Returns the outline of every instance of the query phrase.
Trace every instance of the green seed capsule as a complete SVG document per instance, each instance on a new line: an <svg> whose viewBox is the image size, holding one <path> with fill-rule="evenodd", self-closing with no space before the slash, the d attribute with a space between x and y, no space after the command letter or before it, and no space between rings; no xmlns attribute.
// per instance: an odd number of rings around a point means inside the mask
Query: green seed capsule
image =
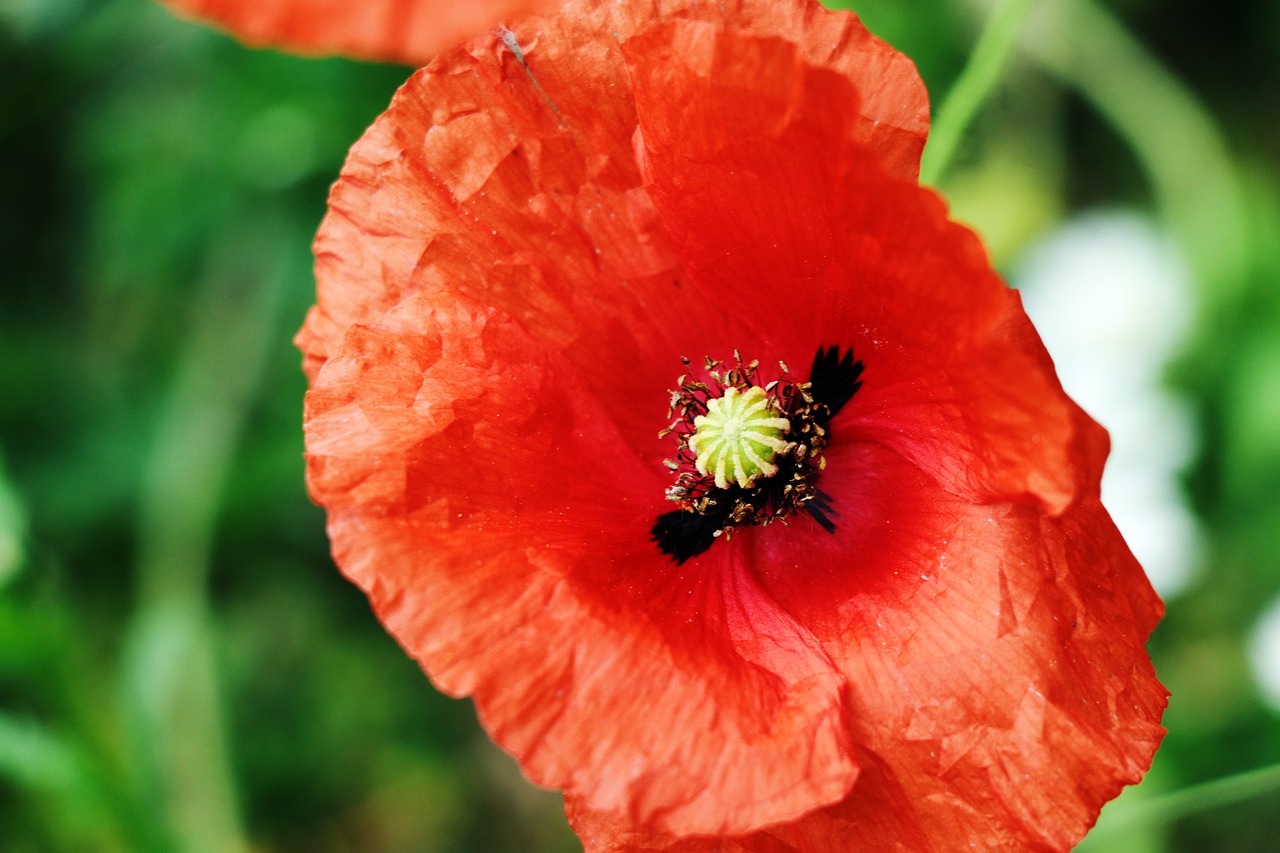
<svg viewBox="0 0 1280 853"><path fill-rule="evenodd" d="M726 388L723 396L707 401L707 414L694 418L695 431L688 440L688 446L696 456L695 466L701 474L713 476L717 487L726 490L732 483L748 489L758 478L773 476L779 469L773 462L777 455L787 449L788 443L784 438L790 427L789 419L780 417L773 401L763 389L753 386L741 392L733 386Z"/></svg>

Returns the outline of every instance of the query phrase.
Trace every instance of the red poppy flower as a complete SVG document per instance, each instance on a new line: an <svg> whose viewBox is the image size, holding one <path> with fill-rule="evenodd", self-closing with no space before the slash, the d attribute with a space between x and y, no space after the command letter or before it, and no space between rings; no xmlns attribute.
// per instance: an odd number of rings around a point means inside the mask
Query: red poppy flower
<svg viewBox="0 0 1280 853"><path fill-rule="evenodd" d="M278 47L306 54L339 54L363 59L423 65L441 50L454 46L470 35L491 28L508 16L550 6L554 0L161 0L180 14L212 23L252 45Z"/></svg>
<svg viewBox="0 0 1280 853"><path fill-rule="evenodd" d="M313 386L306 408L309 488L327 512L336 561L442 691L474 697L482 723L537 783L566 790L570 817L588 850L765 851L1065 849L1082 836L1105 801L1143 774L1160 739L1165 694L1142 647L1162 608L1097 498L1107 436L1064 395L1036 333L971 232L949 221L942 200L914 180L927 123L925 93L909 61L866 33L854 17L802 0L608 2L596 0L445 55L412 78L350 154L316 241L318 301L298 339Z"/></svg>

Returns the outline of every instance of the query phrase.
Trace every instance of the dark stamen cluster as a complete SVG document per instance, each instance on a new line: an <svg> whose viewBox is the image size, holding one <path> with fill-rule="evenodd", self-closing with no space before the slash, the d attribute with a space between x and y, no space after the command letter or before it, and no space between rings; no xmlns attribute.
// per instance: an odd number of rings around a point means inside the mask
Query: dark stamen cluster
<svg viewBox="0 0 1280 853"><path fill-rule="evenodd" d="M757 479L749 488L736 484L719 489L711 476L699 472L688 440L695 432L694 418L706 414L708 401L722 396L730 386L742 391L758 385L759 361L744 362L735 350L733 365L727 368L720 362L706 358L704 368L709 381L701 381L687 373L680 377L670 400L671 423L660 435L674 435L678 446L676 457L665 463L678 476L666 495L681 508L661 515L650 532L660 548L681 563L708 549L717 537L729 538L738 527L784 522L802 507L825 529L834 533L833 508L828 497L816 488L817 475L825 466L823 451L828 442L827 427L831 419L859 389L862 363L853 359L851 349L841 357L837 346L817 350L809 382L794 382L785 364L779 363L781 377L761 386L792 425L786 435L787 447L772 460L779 470L772 476Z"/></svg>

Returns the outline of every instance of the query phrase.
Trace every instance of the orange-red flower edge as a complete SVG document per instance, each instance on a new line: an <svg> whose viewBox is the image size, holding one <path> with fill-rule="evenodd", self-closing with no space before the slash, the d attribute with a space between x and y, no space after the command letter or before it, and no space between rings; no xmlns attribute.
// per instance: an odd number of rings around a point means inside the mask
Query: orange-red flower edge
<svg viewBox="0 0 1280 853"><path fill-rule="evenodd" d="M927 122L924 91L908 61L868 35L854 17L803 0L675 3L573 3L554 19L518 21L505 36L476 40L415 75L351 153L316 242L319 299L298 339L313 383L306 414L309 488L327 511L336 560L443 691L473 696L484 725L538 783L566 790L570 817L588 850L1065 850L1085 833L1103 803L1145 772L1160 738L1165 694L1142 647L1162 608L1097 498L1107 436L1065 396L1018 299L991 270L979 241L913 180ZM679 566L649 540L653 520L667 509L669 443L658 438L683 356L750 357L803 369L820 345L850 346L865 365L864 386L833 421L820 484L837 511L834 535L807 515L738 533Z"/></svg>
<svg viewBox="0 0 1280 853"><path fill-rule="evenodd" d="M471 35L492 28L506 17L554 5L554 0L160 0L181 14L218 26L251 45L281 48L306 54L337 54L363 59L423 65L440 51L452 47Z"/></svg>

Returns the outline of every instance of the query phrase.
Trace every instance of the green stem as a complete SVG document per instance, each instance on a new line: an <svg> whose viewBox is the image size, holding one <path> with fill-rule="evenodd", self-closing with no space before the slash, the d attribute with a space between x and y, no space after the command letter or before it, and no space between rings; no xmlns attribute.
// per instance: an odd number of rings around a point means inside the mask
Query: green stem
<svg viewBox="0 0 1280 853"><path fill-rule="evenodd" d="M1240 178L1222 134L1209 110L1103 5L1092 0L1043 0L1021 46L1025 52L1063 83L1078 90L1112 126L1133 151L1150 182L1165 219L1202 284L1204 294L1225 300L1244 279L1248 262L1247 219ZM1204 323L1212 319L1210 312L1202 312Z"/></svg>
<svg viewBox="0 0 1280 853"><path fill-rule="evenodd" d="M267 353L279 335L286 273L283 260L266 262L260 278L244 281L245 259L271 257L240 230L219 242L213 269L193 303L193 325L160 421L139 501L138 609L126 644L123 677L139 763L144 769L144 788L170 838L170 847L192 853L238 853L249 848L241 826L215 654L215 626L207 593L221 497L263 376ZM280 234L270 219L261 228L263 234Z"/></svg>
<svg viewBox="0 0 1280 853"><path fill-rule="evenodd" d="M1242 802L1280 792L1280 765L1272 765L1184 788L1144 801L1138 801L1106 817L1099 825L1096 835L1104 835L1141 825L1164 824L1184 816Z"/></svg>
<svg viewBox="0 0 1280 853"><path fill-rule="evenodd" d="M931 129L929 141L922 158L920 180L923 184L936 184L949 165L960 141L982 105L987 100L998 81L1002 70L1013 52L1020 26L1031 6L1030 0L1003 0L990 17L967 64L944 100Z"/></svg>

